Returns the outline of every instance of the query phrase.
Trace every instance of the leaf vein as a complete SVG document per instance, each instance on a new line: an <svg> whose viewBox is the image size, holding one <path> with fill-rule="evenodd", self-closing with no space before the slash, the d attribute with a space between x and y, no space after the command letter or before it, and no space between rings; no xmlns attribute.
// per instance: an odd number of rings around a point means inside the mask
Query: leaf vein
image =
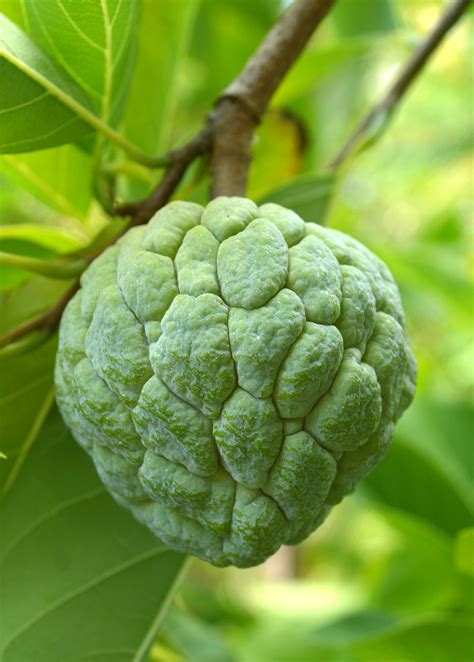
<svg viewBox="0 0 474 662"><path fill-rule="evenodd" d="M28 527L19 535L12 542L3 553L3 558L1 563L4 564L5 560L18 545L30 535L44 524L49 521L62 512L67 510L72 507L93 499L105 493L105 488L102 486L83 494L65 501L45 513Z"/></svg>
<svg viewBox="0 0 474 662"><path fill-rule="evenodd" d="M81 120L76 116L75 116L59 125L58 125L52 130L46 133L40 134L36 134L34 138L26 138L8 142L0 143L0 149L11 148L25 143L34 145L35 142L54 135L62 130L66 127Z"/></svg>
<svg viewBox="0 0 474 662"><path fill-rule="evenodd" d="M61 194L42 179L23 161L18 161L16 157L13 156L3 155L3 159L14 169L29 180L31 182L41 191L53 201L67 214L76 217L77 215L77 211L70 204L66 197Z"/></svg>
<svg viewBox="0 0 474 662"><path fill-rule="evenodd" d="M73 28L74 28L84 41L86 41L91 47L96 49L104 53L104 48L99 44L94 41L85 33L81 29L76 22L71 16L61 1L62 0L57 0L57 3L60 9L64 14L66 18Z"/></svg>
<svg viewBox="0 0 474 662"><path fill-rule="evenodd" d="M102 112L101 116L103 120L108 120L110 108L110 101L112 86L112 72L113 58L112 60L113 37L107 5L105 0L100 0L102 13L104 18L105 38L105 45L104 54L105 58L104 71L104 84L102 98Z"/></svg>
<svg viewBox="0 0 474 662"><path fill-rule="evenodd" d="M36 15L36 17L43 31L45 37L51 49L54 53L56 59L73 79L80 82L80 85L92 95L96 97L101 95L89 85L88 81L84 80L69 64L63 56L62 52L57 48L55 43L47 30L46 24L42 19L35 6L35 3L31 3L32 10Z"/></svg>
<svg viewBox="0 0 474 662"><path fill-rule="evenodd" d="M0 406L4 407L3 406L8 403L23 395L33 389L38 385L43 382L50 379L51 377L48 373L31 382L21 388L16 390L9 394L0 398Z"/></svg>
<svg viewBox="0 0 474 662"><path fill-rule="evenodd" d="M27 435L22 445L16 460L9 473L1 491L2 496L5 496L11 487L19 471L25 460L27 455L35 441L44 422L53 404L55 394L54 387L49 390L41 407L31 427L30 431Z"/></svg>
<svg viewBox="0 0 474 662"><path fill-rule="evenodd" d="M43 94L27 101L10 107L5 108L0 110L0 115L15 111L21 108L25 108L25 107L33 105L39 101L40 101L45 97L49 96L47 91L43 93Z"/></svg>
<svg viewBox="0 0 474 662"><path fill-rule="evenodd" d="M152 549L135 556L96 577L78 588L61 597L45 608L28 621L25 625L18 629L6 642L4 646L4 655L13 642L30 630L42 620L55 611L80 596L96 588L101 584L133 567L147 561L168 551L168 548L164 546Z"/></svg>

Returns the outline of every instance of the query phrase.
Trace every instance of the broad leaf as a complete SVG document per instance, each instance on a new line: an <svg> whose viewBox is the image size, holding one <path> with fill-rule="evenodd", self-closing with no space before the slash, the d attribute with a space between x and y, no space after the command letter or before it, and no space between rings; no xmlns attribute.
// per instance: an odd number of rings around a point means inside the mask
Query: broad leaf
<svg viewBox="0 0 474 662"><path fill-rule="evenodd" d="M474 577L474 526L460 531L456 540L455 551L455 555L456 565L459 571L471 576Z"/></svg>
<svg viewBox="0 0 474 662"><path fill-rule="evenodd" d="M421 396L416 399L413 407L409 409L400 422L399 427L400 434L410 440L410 444L423 453L444 473L467 508L474 514L474 495L472 489L472 484L474 480L474 465L472 461L472 428L474 417L474 411L471 403L465 402L448 403Z"/></svg>
<svg viewBox="0 0 474 662"><path fill-rule="evenodd" d="M53 339L38 349L22 356L0 360L0 450L6 458L0 459L0 494L17 473L47 414L52 403L53 371L57 340ZM70 285L37 276L33 276L25 283L12 292L0 294L0 336L53 305Z"/></svg>
<svg viewBox="0 0 474 662"><path fill-rule="evenodd" d="M383 609L407 615L442 612L450 608L458 601L459 585L459 577L454 563L453 542L444 532L415 516L389 508L381 507L379 511L385 523L390 526L397 541L383 566L379 567L375 584L371 592L370 602ZM417 495L412 492L414 501Z"/></svg>
<svg viewBox="0 0 474 662"><path fill-rule="evenodd" d="M2 0L0 6L2 13L8 17L12 21L21 28L25 30L25 24L23 8L23 3L19 0Z"/></svg>
<svg viewBox="0 0 474 662"><path fill-rule="evenodd" d="M161 152L170 147L170 130L180 98L179 93L182 89L182 78L189 41L200 0L189 0L175 3L171 12L169 3L152 0L142 0L142 10L139 25L139 42L137 60L124 124L127 135L133 142L149 152ZM143 107L147 108L147 121L143 121L143 115L136 110Z"/></svg>
<svg viewBox="0 0 474 662"><path fill-rule="evenodd" d="M244 0L237 2L233 0L201 0L201 4L192 38L191 49L190 75L195 74L199 83L194 91L193 104L197 104L197 109L194 105L189 108L194 115L198 109L206 113L209 109L209 100L217 97L240 71L282 11L282 4L273 0Z"/></svg>
<svg viewBox="0 0 474 662"><path fill-rule="evenodd" d="M372 662L376 660L385 660L409 662L419 662L427 660L434 662L472 660L474 652L472 625L454 617L445 617L441 616L432 618L420 619L418 623L413 618L413 625L405 624L384 636L360 645L350 651L358 662Z"/></svg>
<svg viewBox="0 0 474 662"><path fill-rule="evenodd" d="M167 549L127 512L116 504L102 486L88 457L72 439L57 411L53 410L35 439L28 454L3 499L0 508L2 543L0 555L0 571L2 611L2 626L0 638L0 657L3 662L60 662L72 662L80 659L92 662L127 662L144 660L186 558Z"/></svg>
<svg viewBox="0 0 474 662"><path fill-rule="evenodd" d="M6 239L4 240L0 238L0 251L9 254L19 256L30 257L43 260L47 260L54 256L54 251L32 242L13 239ZM15 265L5 264L3 260L0 260L0 292L7 291L17 287L29 277L31 273Z"/></svg>
<svg viewBox="0 0 474 662"><path fill-rule="evenodd" d="M328 623L314 630L314 638L322 645L326 645L330 647L341 648L349 645L353 645L373 637L384 635L399 628L401 624L401 620L398 616L382 611L360 611L347 614L339 619Z"/></svg>
<svg viewBox="0 0 474 662"><path fill-rule="evenodd" d="M332 173L326 174L316 174L306 175L293 180L259 199L259 205L268 202L273 202L289 208L299 214L305 221L323 224L334 190L336 182L336 178Z"/></svg>
<svg viewBox="0 0 474 662"><path fill-rule="evenodd" d="M30 223L17 223L19 224L0 225L0 241L9 240L18 240L35 244L50 250L55 253L60 254L71 252L77 250L85 245L85 241L79 241L76 236L72 236L71 233L61 229L49 226Z"/></svg>
<svg viewBox="0 0 474 662"><path fill-rule="evenodd" d="M286 107L289 103L293 103L301 97L313 95L318 85L329 76L334 76L345 68L353 67L355 62L359 62L362 57L366 57L380 44L377 40L372 37L360 37L341 40L334 44L321 47L316 39L317 46L309 47L295 63L277 90L272 101L273 105Z"/></svg>
<svg viewBox="0 0 474 662"><path fill-rule="evenodd" d="M48 411L53 383L53 368L55 349L55 343L51 342L30 354L12 359L0 360L0 450L6 457L0 460L0 493L16 474ZM2 316L6 312L2 309Z"/></svg>
<svg viewBox="0 0 474 662"><path fill-rule="evenodd" d="M401 288L414 295L435 297L446 305L450 313L457 313L465 316L471 322L471 310L465 303L473 298L473 285L469 275L468 269L459 258L459 254L454 252L448 252L445 247L441 247L424 242L417 242L411 249L389 250L386 244L382 246L378 245L374 246L374 250L387 264L392 271L396 274Z"/></svg>
<svg viewBox="0 0 474 662"><path fill-rule="evenodd" d="M161 153L185 140L186 136L173 133L176 128L179 133L180 118L175 116L186 106L186 89L183 85L183 78L186 74L188 64L188 48L200 0L190 0L174 3L171 12L169 3L152 0L142 0L141 14L138 29L138 45L137 58L123 123L123 130L130 140L149 153ZM139 199L147 195L154 180L148 181L132 177L120 177L118 194L123 199ZM143 122L142 108L146 108L147 119Z"/></svg>
<svg viewBox="0 0 474 662"><path fill-rule="evenodd" d="M26 282L14 290L6 293L0 293L0 333L4 333L24 322L41 313L55 304L71 285L72 281L56 280L37 275L30 275ZM0 367L4 365L2 360Z"/></svg>
<svg viewBox="0 0 474 662"><path fill-rule="evenodd" d="M105 0L87 3L87 7L75 0L26 0L24 3L27 31L36 43L57 62L88 95L97 114L105 121L115 125L120 116L128 89L131 71L134 60L139 0L128 0L122 3L115 0Z"/></svg>
<svg viewBox="0 0 474 662"><path fill-rule="evenodd" d="M84 221L92 198L92 159L84 152L72 145L64 145L59 147L39 152L0 156L0 173L12 182L29 192L44 203L63 214Z"/></svg>
<svg viewBox="0 0 474 662"><path fill-rule="evenodd" d="M86 232L78 232L76 227L66 229L52 225L43 225L32 223L13 223L5 226L0 223L0 251L34 258L47 259L59 255L76 251L89 244L89 238ZM25 280L30 277L31 273L19 267L5 264L0 259L0 290L8 290L16 287Z"/></svg>
<svg viewBox="0 0 474 662"><path fill-rule="evenodd" d="M383 0L369 1L361 3L360 0L346 0L346 3L336 5L330 15L339 33L344 36L353 36L381 34L389 33L395 30L398 26L398 22L392 4L392 0Z"/></svg>
<svg viewBox="0 0 474 662"><path fill-rule="evenodd" d="M235 662L235 658L230 648L215 628L184 611L175 608L169 611L164 621L160 639L180 655L188 662ZM159 643L151 653L151 662L162 660L161 654L161 645Z"/></svg>
<svg viewBox="0 0 474 662"><path fill-rule="evenodd" d="M400 422L397 437L387 457L363 483L373 498L392 507L414 514L452 536L460 529L471 525L474 512L471 469L472 465L471 437L472 413L469 408L444 406L440 403L433 403L417 400Z"/></svg>
<svg viewBox="0 0 474 662"><path fill-rule="evenodd" d="M349 614L318 628L311 627L294 619L269 621L252 630L239 648L241 658L248 662L336 662L424 662L429 660L435 662L470 660L473 656L472 627L461 618L451 618L436 614L405 618L371 610Z"/></svg>
<svg viewBox="0 0 474 662"><path fill-rule="evenodd" d="M388 456L366 480L363 487L369 488L371 497L387 505L415 515L438 527L450 535L455 535L459 529L469 525L472 521L472 513L471 509L441 466L426 454L415 448L409 441L399 437L392 447Z"/></svg>
<svg viewBox="0 0 474 662"><path fill-rule="evenodd" d="M73 142L90 132L90 128L83 120L85 115L91 115L91 105L87 96L68 74L33 43L29 37L3 15L0 13L0 85L2 92L0 107L0 153L12 153L36 150L69 142Z"/></svg>
<svg viewBox="0 0 474 662"><path fill-rule="evenodd" d="M249 178L247 196L252 199L257 199L282 186L294 178L301 172L305 139L305 132L304 128L296 117L289 113L273 109L266 113L261 124L256 131L249 174Z"/></svg>

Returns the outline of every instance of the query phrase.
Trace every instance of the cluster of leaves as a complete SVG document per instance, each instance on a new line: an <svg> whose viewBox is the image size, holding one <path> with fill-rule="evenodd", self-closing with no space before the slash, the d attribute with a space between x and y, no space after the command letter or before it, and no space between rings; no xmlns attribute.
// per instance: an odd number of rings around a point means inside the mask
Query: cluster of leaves
<svg viewBox="0 0 474 662"><path fill-rule="evenodd" d="M45 265L92 252L99 232L113 234L122 228L120 220L109 221L100 204L113 185L117 197L128 200L149 193L156 177L151 157L187 137L198 125L217 91L238 68L274 21L279 9L276 3L260 2L256 13L251 5L191 0L173 6L155 0L89 3L87 11L75 2L30 0L24 3L4 1L0 18L0 78L2 89L0 164L0 252L9 259L0 260L1 317L0 335L51 306L71 284L31 274L15 256L40 259ZM89 659L142 660L165 610L185 558L168 550L109 498L87 459L72 441L54 406L53 374L55 343L55 338L26 355L1 360L0 412L2 449L0 466L2 546L0 563L3 624L0 642L0 657L7 662L29 659L59 660L74 659L78 652ZM195 87L199 74L192 69L214 60L215 50L204 54L205 41L197 38L200 29L222 39L213 22L222 20L221 12L237 16L243 28L248 23L246 46L236 53L227 48L228 62L218 70L225 79ZM310 182L299 185L301 201L323 210L329 200L331 180L326 177L315 192ZM293 164L282 167L277 184L297 171L298 153L293 155L296 129L290 121L281 151L289 153ZM206 184L197 185L192 173L180 195L206 200ZM195 94L198 112L183 118L181 110L190 94ZM283 203L289 192L279 192Z"/></svg>
<svg viewBox="0 0 474 662"><path fill-rule="evenodd" d="M315 535L296 550L296 578L276 579L255 571L220 574L194 569L180 594L179 610L166 619L152 658L157 662L207 659L253 662L289 662L319 659L330 662L370 662L381 659L400 662L459 660L472 659L474 574L472 427L472 250L469 227L472 135L470 127L468 70L466 65L467 32L453 33L452 38L401 109L385 140L358 160L341 180L338 197L332 204L328 223L363 240L388 263L400 286L420 371L417 399L400 422L391 451L382 464ZM364 52L347 74L339 68L313 86L302 83L303 94L288 103L312 136L302 164L305 171L316 170L327 162L368 99L374 97L373 78L391 68L415 30L427 29L425 21L440 9L440 2L401 4L402 17L386 11L390 3L363 3L375 12L363 17L359 1L334 16L340 30L337 37L314 48L295 67L300 73L320 51L344 52L365 41L369 29L372 49ZM280 99L300 81L291 74L276 96Z"/></svg>
<svg viewBox="0 0 474 662"><path fill-rule="evenodd" d="M323 538L310 543L301 550L301 574L308 582L349 567L366 592L364 601L348 603L346 592L337 594L350 615L324 610L326 621L276 617L220 595L220 584L235 588L233 571L204 576L207 588L216 581L216 595L202 592L203 567L199 564L179 607L168 614L160 643L152 650L152 659L233 660L235 647L245 660L373 660L387 653L404 660L468 658L467 602L469 596L472 506L469 501L467 373L460 371L469 316L465 303L470 286L462 266L467 238L452 198L425 206L448 170L451 186L464 164L467 145L460 99L444 79L432 81L428 94L437 102L407 109L407 120L393 141L343 179L340 198L331 210L331 223L364 240L387 260L401 284L421 364L421 385L425 392L401 426L399 437L387 462L370 478L364 499L345 510ZM148 194L156 180L152 157L185 141L199 128L212 100L238 72L280 11L275 0L189 0L173 3L157 0L103 0L89 4L89 12L72 0L3 0L0 21L0 136L0 252L51 261L89 252L99 234L119 232L121 221L109 220L102 207L111 191L118 199L129 200ZM85 455L76 447L54 408L53 373L55 338L32 353L0 362L0 473L2 546L0 556L1 659L7 662L76 660L144 660L185 559L166 549L107 496ZM256 136L248 196L288 205L309 219L324 220L335 185L334 175L319 174L367 102L367 87L390 48L397 60L406 49L399 22L388 0L348 1L335 12L279 90ZM70 281L54 281L0 261L0 335L51 306L70 285ZM423 209L423 223L401 240L379 217L410 194ZM345 535L346 529L363 524L372 512L378 523L367 534L397 540L375 559L356 544L361 534ZM205 203L208 189L206 170L197 162L175 195ZM433 125L433 134L419 140L417 165L407 171L417 130ZM445 145L437 134L441 105L458 118L444 132ZM400 139L411 125L412 134L400 159ZM425 181L428 164L436 183L429 189ZM438 159L450 145L451 162ZM456 335L445 319L456 320ZM439 149L422 156L433 142ZM409 3L415 16L419 2Z"/></svg>

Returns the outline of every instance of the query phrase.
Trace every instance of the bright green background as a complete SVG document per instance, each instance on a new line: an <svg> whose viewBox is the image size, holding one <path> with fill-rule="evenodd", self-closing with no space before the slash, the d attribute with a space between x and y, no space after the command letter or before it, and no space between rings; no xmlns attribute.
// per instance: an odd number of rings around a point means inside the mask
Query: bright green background
<svg viewBox="0 0 474 662"><path fill-rule="evenodd" d="M420 367L416 401L400 422L389 458L332 515L324 527L292 552L284 551L256 570L217 570L195 560L151 653L153 662L313 662L468 662L473 656L472 602L474 582L472 374L472 183L472 81L468 67L470 18L452 32L407 96L382 139L343 169L336 183L321 174L358 119L377 98L446 4L437 0L342 0L279 90L257 134L248 192L250 197L277 199L328 225L353 234L386 260L400 285L413 346ZM83 454L71 443L54 413L46 419L53 349L44 346L32 354L0 364L2 451L9 457L0 464L0 479L10 485L1 514L3 531L16 550L13 560L1 556L2 586L16 593L17 629L26 631L4 655L3 662L25 662L27 652L49 643L37 662L73 662L86 652L95 662L138 660L153 622L163 614L162 603L183 559L165 551L104 495ZM127 60L114 45L105 59L67 39L61 46L72 90L86 76L91 109L147 153L154 154L184 142L199 127L215 96L236 74L278 14L278 0L143 0L141 9L130 0L131 37L124 35L125 24L114 23L119 42L129 39ZM99 158L118 175L117 193L125 201L145 194L158 176L96 140L90 128L84 127L82 142L37 152L0 156L0 250L46 258L86 246L109 221L93 198L93 175ZM66 286L0 265L1 332L47 307ZM20 0L0 0L0 9L51 54L37 14L55 7L56 0L25 0L22 14ZM195 165L177 196L205 201L208 182L201 163ZM86 65L106 76L107 60L121 76L89 78ZM100 41L103 26L92 16L88 34ZM51 648L60 628L67 645ZM99 627L79 631L86 616ZM43 616L31 627L36 607ZM68 595L63 587L65 575L71 582ZM41 529L45 516L52 528ZM105 0L112 13L116 3Z"/></svg>

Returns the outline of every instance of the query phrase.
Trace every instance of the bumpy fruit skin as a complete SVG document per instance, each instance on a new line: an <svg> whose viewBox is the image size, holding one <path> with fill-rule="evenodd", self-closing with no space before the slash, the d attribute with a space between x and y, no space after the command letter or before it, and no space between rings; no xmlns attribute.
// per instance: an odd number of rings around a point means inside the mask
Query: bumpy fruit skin
<svg viewBox="0 0 474 662"><path fill-rule="evenodd" d="M258 206L248 199L220 197L204 207L188 202L172 202L157 213L147 226L135 227L93 262L81 279L82 287L69 304L62 319L56 369L57 400L63 416L78 443L91 455L99 475L111 494L170 547L202 558L216 565L252 566L262 562L283 544L297 544L318 527L330 511L386 454L396 421L414 397L417 365L407 343L399 292L386 266L364 246L342 233L306 222L293 212L275 204Z"/></svg>

